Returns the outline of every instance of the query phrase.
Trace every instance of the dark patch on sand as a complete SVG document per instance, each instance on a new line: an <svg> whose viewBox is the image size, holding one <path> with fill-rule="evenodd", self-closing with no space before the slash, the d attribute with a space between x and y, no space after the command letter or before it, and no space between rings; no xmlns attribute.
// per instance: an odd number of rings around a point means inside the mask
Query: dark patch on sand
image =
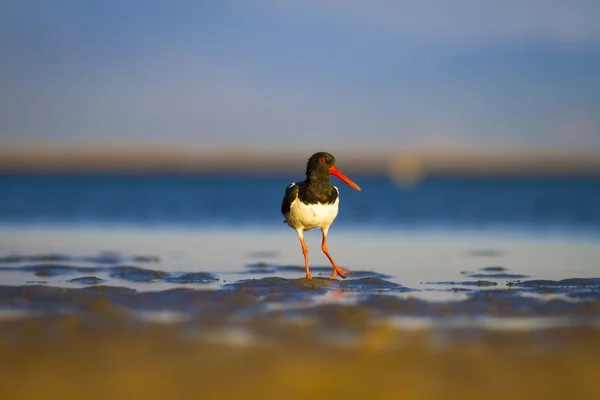
<svg viewBox="0 0 600 400"><path fill-rule="evenodd" d="M514 284L515 286L530 287L545 287L560 288L593 289L600 290L600 278L570 278L557 281L551 280L532 280L520 282Z"/></svg>
<svg viewBox="0 0 600 400"><path fill-rule="evenodd" d="M497 282L486 281L484 280L480 280L478 281L454 281L432 282L425 282L425 284L446 285L450 285L471 286L477 286L481 287L492 286L496 286Z"/></svg>
<svg viewBox="0 0 600 400"><path fill-rule="evenodd" d="M502 272L507 271L507 268L500 266L488 266L490 267L485 267L480 269L481 271L492 272Z"/></svg>
<svg viewBox="0 0 600 400"><path fill-rule="evenodd" d="M272 274L276 272L275 266L264 262L259 262L257 263L245 265L246 270L242 273L258 274L263 273L268 274Z"/></svg>
<svg viewBox="0 0 600 400"><path fill-rule="evenodd" d="M134 266L118 266L109 268L109 276L112 278L136 282L153 282L162 280L167 274L162 271L146 269Z"/></svg>
<svg viewBox="0 0 600 400"><path fill-rule="evenodd" d="M85 276L83 277L75 278L68 281L70 283L80 284L93 285L102 283L106 282L105 280L94 276Z"/></svg>
<svg viewBox="0 0 600 400"><path fill-rule="evenodd" d="M29 272L41 277L51 277L62 276L79 273L92 273L97 272L100 268L75 266L59 264L42 264L38 265L32 265L9 267L0 267L0 271L18 271Z"/></svg>
<svg viewBox="0 0 600 400"><path fill-rule="evenodd" d="M517 287L523 290L539 294L562 294L572 298L595 300L600 299L600 278L570 278L557 281L551 280L534 280L510 282L506 285L510 287Z"/></svg>
<svg viewBox="0 0 600 400"><path fill-rule="evenodd" d="M160 281L170 283L188 284L209 283L218 281L218 278L212 274L205 272L173 273L167 273L163 271L153 270L132 266L119 266L109 268L111 278L119 279L128 281L148 283Z"/></svg>
<svg viewBox="0 0 600 400"><path fill-rule="evenodd" d="M0 257L0 263L19 263L42 262L64 262L73 261L73 257L68 256L59 254L48 254L30 255L26 255L12 254L4 257Z"/></svg>
<svg viewBox="0 0 600 400"><path fill-rule="evenodd" d="M81 257L50 253L51 254L39 254L29 255L13 254L0 257L0 263L8 264L29 263L79 263L108 264L114 264L131 262L148 263L155 263L160 262L159 256L145 255L126 256L116 252L103 252L98 255Z"/></svg>
<svg viewBox="0 0 600 400"><path fill-rule="evenodd" d="M471 274L466 277L472 278L485 279L514 279L527 278L531 276L527 275L515 274L507 273L478 273L474 274Z"/></svg>
<svg viewBox="0 0 600 400"><path fill-rule="evenodd" d="M414 290L392 282L376 277L366 277L368 278L350 279L335 281L335 286L347 290L366 292L375 291L383 291L406 292L412 291Z"/></svg>
<svg viewBox="0 0 600 400"><path fill-rule="evenodd" d="M171 274L164 277L161 281L172 283L184 283L182 284L191 283L210 283L220 280L213 275L209 273L203 272L197 272L195 273Z"/></svg>
<svg viewBox="0 0 600 400"><path fill-rule="evenodd" d="M241 292L247 292L261 294L283 293L292 296L308 292L312 294L319 293L325 293L334 281L328 279L316 278L309 280L303 278L295 279L288 279L276 277L266 277L268 278L244 280L229 284L223 286L224 290L231 290Z"/></svg>
<svg viewBox="0 0 600 400"><path fill-rule="evenodd" d="M160 262L160 258L158 256L146 255L140 255L128 256L121 254L117 252L106 252L96 256L90 256L82 257L80 260L92 263L99 264L109 265L113 264L122 264L131 262L136 263L156 263Z"/></svg>

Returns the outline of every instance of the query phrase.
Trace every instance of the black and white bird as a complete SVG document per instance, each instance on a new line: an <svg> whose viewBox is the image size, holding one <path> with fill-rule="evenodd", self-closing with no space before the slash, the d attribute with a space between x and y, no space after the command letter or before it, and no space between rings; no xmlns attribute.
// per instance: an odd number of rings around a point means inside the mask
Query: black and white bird
<svg viewBox="0 0 600 400"><path fill-rule="evenodd" d="M338 275L342 278L346 279L346 274L351 272L342 269L335 263L327 248L327 234L330 226L338 215L339 199L339 191L337 187L333 186L330 180L330 175L337 177L353 188L360 191L360 187L338 170L335 166L335 158L331 154L324 152L319 152L312 155L307 162L306 171L306 177L304 181L291 183L286 189L281 208L286 223L296 231L301 243L306 271L306 279L312 279L308 262L308 250L304 240L304 232L316 228L320 228L322 232L322 244L321 248L332 264L333 272L330 279L334 278Z"/></svg>

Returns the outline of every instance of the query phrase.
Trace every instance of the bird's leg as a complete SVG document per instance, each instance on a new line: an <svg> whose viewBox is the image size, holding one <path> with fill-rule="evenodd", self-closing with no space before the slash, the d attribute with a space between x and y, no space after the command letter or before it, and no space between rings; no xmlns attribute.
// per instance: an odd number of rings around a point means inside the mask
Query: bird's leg
<svg viewBox="0 0 600 400"><path fill-rule="evenodd" d="M310 273L308 261L308 249L303 238L303 236L302 232L298 232L298 234L301 244L302 248L302 252L304 259L305 266L306 272L306 279L312 279L312 277Z"/></svg>
<svg viewBox="0 0 600 400"><path fill-rule="evenodd" d="M322 236L322 245L321 247L323 251L328 258L332 265L334 271L332 275L331 274L330 279L334 279L338 274L341 278L346 279L345 273L346 274L351 273L353 272L344 270L338 266L337 265L329 253L327 245L327 230L322 230L323 235Z"/></svg>

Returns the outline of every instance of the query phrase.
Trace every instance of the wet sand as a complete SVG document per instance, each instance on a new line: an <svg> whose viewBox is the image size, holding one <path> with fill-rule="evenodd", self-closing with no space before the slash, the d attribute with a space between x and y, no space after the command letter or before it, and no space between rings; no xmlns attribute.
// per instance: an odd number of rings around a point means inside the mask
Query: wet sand
<svg viewBox="0 0 600 400"><path fill-rule="evenodd" d="M600 274L598 264L600 248L594 240L570 240L554 237L527 239L520 237L442 237L434 235L384 235L370 239L339 234L330 246L345 266L356 271L346 280L327 280L330 268L322 265L315 250L314 280L304 280L295 243L268 232L142 232L45 229L0 231L0 398L122 398L347 398L593 398L600 370Z"/></svg>

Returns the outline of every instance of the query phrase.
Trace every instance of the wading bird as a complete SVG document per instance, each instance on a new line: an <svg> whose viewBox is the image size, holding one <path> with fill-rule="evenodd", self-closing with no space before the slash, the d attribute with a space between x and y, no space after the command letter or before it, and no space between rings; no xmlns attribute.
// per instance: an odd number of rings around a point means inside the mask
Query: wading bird
<svg viewBox="0 0 600 400"><path fill-rule="evenodd" d="M296 231L301 243L306 271L306 279L312 279L308 262L308 250L304 240L304 232L316 228L320 228L322 232L322 244L321 248L332 264L333 272L330 279L334 278L338 275L342 278L346 278L346 274L352 272L341 269L334 261L327 248L327 234L330 226L338 214L339 200L339 190L330 182L330 175L337 177L353 188L360 191L360 187L338 170L335 166L335 158L331 154L324 152L319 152L312 155L307 162L306 171L306 177L304 181L291 183L286 189L281 208L286 223Z"/></svg>

